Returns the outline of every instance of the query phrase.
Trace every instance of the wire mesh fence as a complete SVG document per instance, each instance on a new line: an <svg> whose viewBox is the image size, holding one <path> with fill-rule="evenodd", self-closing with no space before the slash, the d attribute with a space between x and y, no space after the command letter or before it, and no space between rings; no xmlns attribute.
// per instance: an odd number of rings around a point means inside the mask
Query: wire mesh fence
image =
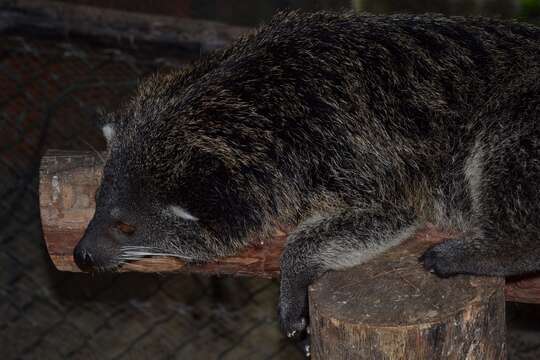
<svg viewBox="0 0 540 360"><path fill-rule="evenodd" d="M154 275L132 274L90 276L83 274L58 273L51 265L42 239L38 209L37 179L40 156L49 148L76 149L102 149L105 145L95 125L98 108L112 109L132 91L140 78L160 68L183 65L158 57L159 53L149 55L127 50L94 46L81 42L61 42L39 37L5 35L0 43L0 121L2 132L0 147L0 225L0 358L5 359L145 359L247 359L298 358L300 353L279 335L275 314L277 287L275 282L255 279L212 278L191 275Z"/></svg>

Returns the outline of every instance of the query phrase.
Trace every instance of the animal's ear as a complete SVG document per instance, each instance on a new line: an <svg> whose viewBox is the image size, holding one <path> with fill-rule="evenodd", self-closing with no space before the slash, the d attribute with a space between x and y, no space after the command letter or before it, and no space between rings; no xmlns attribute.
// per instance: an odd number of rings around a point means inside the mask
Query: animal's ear
<svg viewBox="0 0 540 360"><path fill-rule="evenodd" d="M118 125L113 116L113 114L105 112L106 111L101 108L97 110L97 125L101 130L107 142L108 147L110 147L112 141L116 134L118 129Z"/></svg>
<svg viewBox="0 0 540 360"><path fill-rule="evenodd" d="M115 125L112 123L108 123L102 126L102 130L103 134L107 141L108 145L110 145L112 141L113 138L115 137L116 129Z"/></svg>

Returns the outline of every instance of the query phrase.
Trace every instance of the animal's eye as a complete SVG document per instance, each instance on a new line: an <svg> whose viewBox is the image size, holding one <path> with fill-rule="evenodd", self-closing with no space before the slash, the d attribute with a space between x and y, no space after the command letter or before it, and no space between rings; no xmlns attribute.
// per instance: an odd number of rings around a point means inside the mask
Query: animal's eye
<svg viewBox="0 0 540 360"><path fill-rule="evenodd" d="M127 224L123 222L117 222L115 225L116 228L124 234L127 235L132 235L135 231L136 230L135 226Z"/></svg>

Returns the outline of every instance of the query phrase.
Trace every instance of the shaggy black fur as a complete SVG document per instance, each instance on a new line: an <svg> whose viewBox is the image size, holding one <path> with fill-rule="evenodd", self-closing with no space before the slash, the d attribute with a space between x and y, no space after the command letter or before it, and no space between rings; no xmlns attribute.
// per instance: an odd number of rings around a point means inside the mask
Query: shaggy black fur
<svg viewBox="0 0 540 360"><path fill-rule="evenodd" d="M75 254L81 264L113 269L120 262L153 253L172 254L195 262L233 253L257 236L268 235L277 223L295 225L282 258L280 317L284 332L291 336L301 335L307 323L306 286L325 271L353 266L402 240L428 221L460 231L461 235L428 251L423 257L424 265L442 276L463 273L505 276L540 270L540 125L540 29L527 25L480 18L448 18L436 15L414 16L407 15L385 16L321 13L302 15L295 13L278 15L266 26L180 72L157 75L143 82L134 98L107 120L110 151L98 197L96 213Z"/></svg>

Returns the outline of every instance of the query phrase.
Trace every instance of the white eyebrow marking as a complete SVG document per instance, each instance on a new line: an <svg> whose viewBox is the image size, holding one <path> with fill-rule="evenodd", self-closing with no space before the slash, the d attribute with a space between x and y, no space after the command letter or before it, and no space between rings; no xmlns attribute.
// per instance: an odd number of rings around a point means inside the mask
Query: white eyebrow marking
<svg viewBox="0 0 540 360"><path fill-rule="evenodd" d="M196 217L192 215L186 210L181 207L173 205L172 205L168 207L170 208L169 209L173 214L186 220L195 221L200 220Z"/></svg>
<svg viewBox="0 0 540 360"><path fill-rule="evenodd" d="M109 142L110 142L115 134L115 132L114 128L112 124L107 124L102 127L102 131L104 136L107 140Z"/></svg>

